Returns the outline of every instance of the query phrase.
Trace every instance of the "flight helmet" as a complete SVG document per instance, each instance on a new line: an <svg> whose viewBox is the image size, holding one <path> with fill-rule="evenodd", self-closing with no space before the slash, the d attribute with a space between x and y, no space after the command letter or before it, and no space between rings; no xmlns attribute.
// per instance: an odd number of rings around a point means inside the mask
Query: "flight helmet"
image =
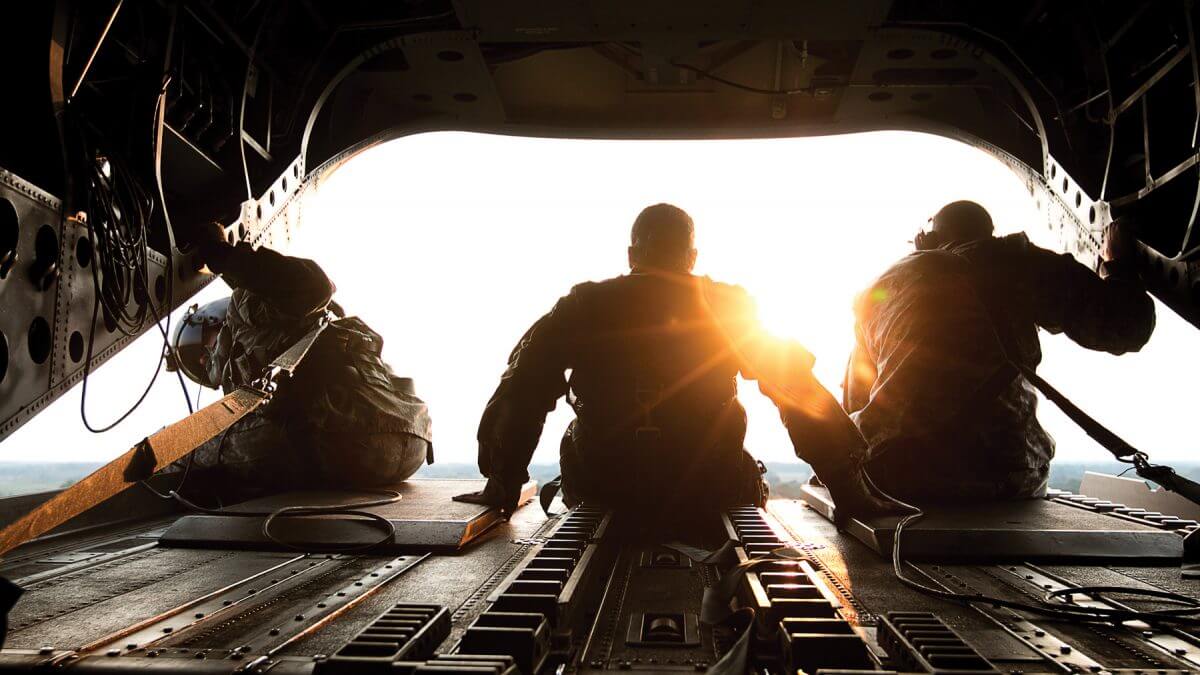
<svg viewBox="0 0 1200 675"><path fill-rule="evenodd" d="M205 386L215 387L219 384L212 382L209 376L207 366L221 328L225 323L231 298L225 297L208 303L202 306L192 305L175 329L171 356L168 360L168 371L180 370L190 379Z"/></svg>

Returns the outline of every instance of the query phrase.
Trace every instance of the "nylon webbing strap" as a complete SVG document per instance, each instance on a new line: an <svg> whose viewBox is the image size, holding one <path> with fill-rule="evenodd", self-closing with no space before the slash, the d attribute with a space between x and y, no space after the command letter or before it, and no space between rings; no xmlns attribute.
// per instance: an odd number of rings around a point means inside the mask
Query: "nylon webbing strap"
<svg viewBox="0 0 1200 675"><path fill-rule="evenodd" d="M549 517L553 515L550 510L551 504L560 491L562 483L562 477L560 474L543 485L539 493L539 501L545 515Z"/></svg>
<svg viewBox="0 0 1200 675"><path fill-rule="evenodd" d="M704 590L700 618L701 623L713 626L723 626L739 634L738 638L717 663L706 670L706 675L738 675L749 672L749 666L753 658L752 643L756 625L754 608L743 607L735 611L731 606L738 589L747 575L761 567L783 560L799 560L804 558L798 551L784 547L773 551L768 556L751 558L739 563L723 574L718 582ZM731 540L715 551L709 551L677 542L668 543L666 547L677 551L700 564L722 565L738 558L734 550L739 542Z"/></svg>
<svg viewBox="0 0 1200 675"><path fill-rule="evenodd" d="M1076 424L1100 445L1109 451L1118 459L1127 460L1138 453L1139 451L1089 415L1077 406L1048 382L1039 376L1032 368L1019 364L1015 364L1026 378L1044 395L1058 407Z"/></svg>
<svg viewBox="0 0 1200 675"><path fill-rule="evenodd" d="M47 532L130 487L185 456L198 446L219 434L266 402L265 393L242 387L193 414L153 434L125 453L56 495L0 532L0 555Z"/></svg>
<svg viewBox="0 0 1200 675"><path fill-rule="evenodd" d="M318 325L275 359L268 367L269 371L287 372L289 375L293 373L321 334L330 322L324 317Z"/></svg>
<svg viewBox="0 0 1200 675"><path fill-rule="evenodd" d="M45 533L141 481L182 458L202 444L218 435L267 402L268 393L249 387L241 387L206 407L150 436L133 448L56 495L0 532L0 555ZM316 327L270 363L263 378L268 381L280 372L293 373L329 323L328 317L323 317Z"/></svg>

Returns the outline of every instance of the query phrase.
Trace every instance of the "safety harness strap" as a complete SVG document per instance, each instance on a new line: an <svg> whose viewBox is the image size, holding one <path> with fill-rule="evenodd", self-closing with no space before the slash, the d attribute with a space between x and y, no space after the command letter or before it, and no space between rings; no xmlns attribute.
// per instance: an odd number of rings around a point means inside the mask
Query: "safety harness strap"
<svg viewBox="0 0 1200 675"><path fill-rule="evenodd" d="M1140 477L1154 482L1170 492L1174 492L1200 505L1200 484L1179 475L1171 466L1151 464L1147 454L1137 449L1082 410L1029 367L1018 366L1025 377L1089 436L1120 461L1132 463L1135 471Z"/></svg>
<svg viewBox="0 0 1200 675"><path fill-rule="evenodd" d="M1006 365L1013 374L1006 382L1019 375L1023 376L1039 391L1090 437L1119 461L1132 464L1138 475L1186 498L1200 505L1200 484L1181 476L1170 466L1150 464L1148 454L1137 449L1080 408L1027 365L1019 362L1011 356L1010 348L1013 342L1005 324L997 320L997 311L984 291L973 269L969 269L967 276L977 298L985 309L985 314L997 336ZM953 251L948 251L955 255L969 262L968 257ZM996 396L1004 389L997 388Z"/></svg>
<svg viewBox="0 0 1200 675"><path fill-rule="evenodd" d="M1078 426L1093 439L1120 460L1127 461L1139 454L1138 450L1077 406L1031 368L1022 364L1014 364L1028 381L1059 408Z"/></svg>
<svg viewBox="0 0 1200 675"><path fill-rule="evenodd" d="M539 501L544 513L548 518L554 515L550 510L552 502L561 490L563 476L559 475L545 483L542 487L539 493Z"/></svg>
<svg viewBox="0 0 1200 675"><path fill-rule="evenodd" d="M268 398L265 393L247 388L240 388L189 416L163 429L140 442L133 448L56 495L0 532L0 556L21 544L41 535L150 476L155 472L182 458L197 447L220 433L264 404Z"/></svg>
<svg viewBox="0 0 1200 675"><path fill-rule="evenodd" d="M329 323L327 315L312 330L279 356L266 368L262 377L251 386L239 388L208 406L144 439L133 448L56 495L0 532L0 555L47 532L141 481L146 480L156 472L183 458L196 448L224 431L268 402L276 379L281 372L292 375Z"/></svg>
<svg viewBox="0 0 1200 675"><path fill-rule="evenodd" d="M316 326L271 362L264 371L263 380L273 380L281 373L293 374L322 333L331 323L330 315L327 314L321 318Z"/></svg>

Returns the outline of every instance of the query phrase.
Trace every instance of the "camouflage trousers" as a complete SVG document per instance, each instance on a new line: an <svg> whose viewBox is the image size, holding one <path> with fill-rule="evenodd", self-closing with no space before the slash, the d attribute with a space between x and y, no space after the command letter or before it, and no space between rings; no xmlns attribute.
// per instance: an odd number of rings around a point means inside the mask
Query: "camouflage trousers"
<svg viewBox="0 0 1200 675"><path fill-rule="evenodd" d="M896 442L872 451L865 468L873 483L886 494L906 503L918 506L1016 500L1042 497L1046 494L1048 470L1031 467L1027 468L997 467L987 460L987 454L954 447L950 444L925 444Z"/></svg>
<svg viewBox="0 0 1200 675"><path fill-rule="evenodd" d="M416 436L399 432L328 432L300 424L287 424L260 414L251 414L170 467L171 472L188 471L186 494L195 495L206 491L226 499L243 499L295 489L339 489L381 487L401 482L417 471L426 459L430 443Z"/></svg>

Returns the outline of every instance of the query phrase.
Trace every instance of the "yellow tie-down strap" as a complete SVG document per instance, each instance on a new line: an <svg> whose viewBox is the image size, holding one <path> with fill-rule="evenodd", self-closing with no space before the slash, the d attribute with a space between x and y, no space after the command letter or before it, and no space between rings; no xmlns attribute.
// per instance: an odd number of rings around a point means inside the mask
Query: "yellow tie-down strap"
<svg viewBox="0 0 1200 675"><path fill-rule="evenodd" d="M227 429L266 402L267 394L250 388L240 388L185 418L160 430L120 456L56 495L0 532L0 556L47 532L130 487L184 457L190 452Z"/></svg>

